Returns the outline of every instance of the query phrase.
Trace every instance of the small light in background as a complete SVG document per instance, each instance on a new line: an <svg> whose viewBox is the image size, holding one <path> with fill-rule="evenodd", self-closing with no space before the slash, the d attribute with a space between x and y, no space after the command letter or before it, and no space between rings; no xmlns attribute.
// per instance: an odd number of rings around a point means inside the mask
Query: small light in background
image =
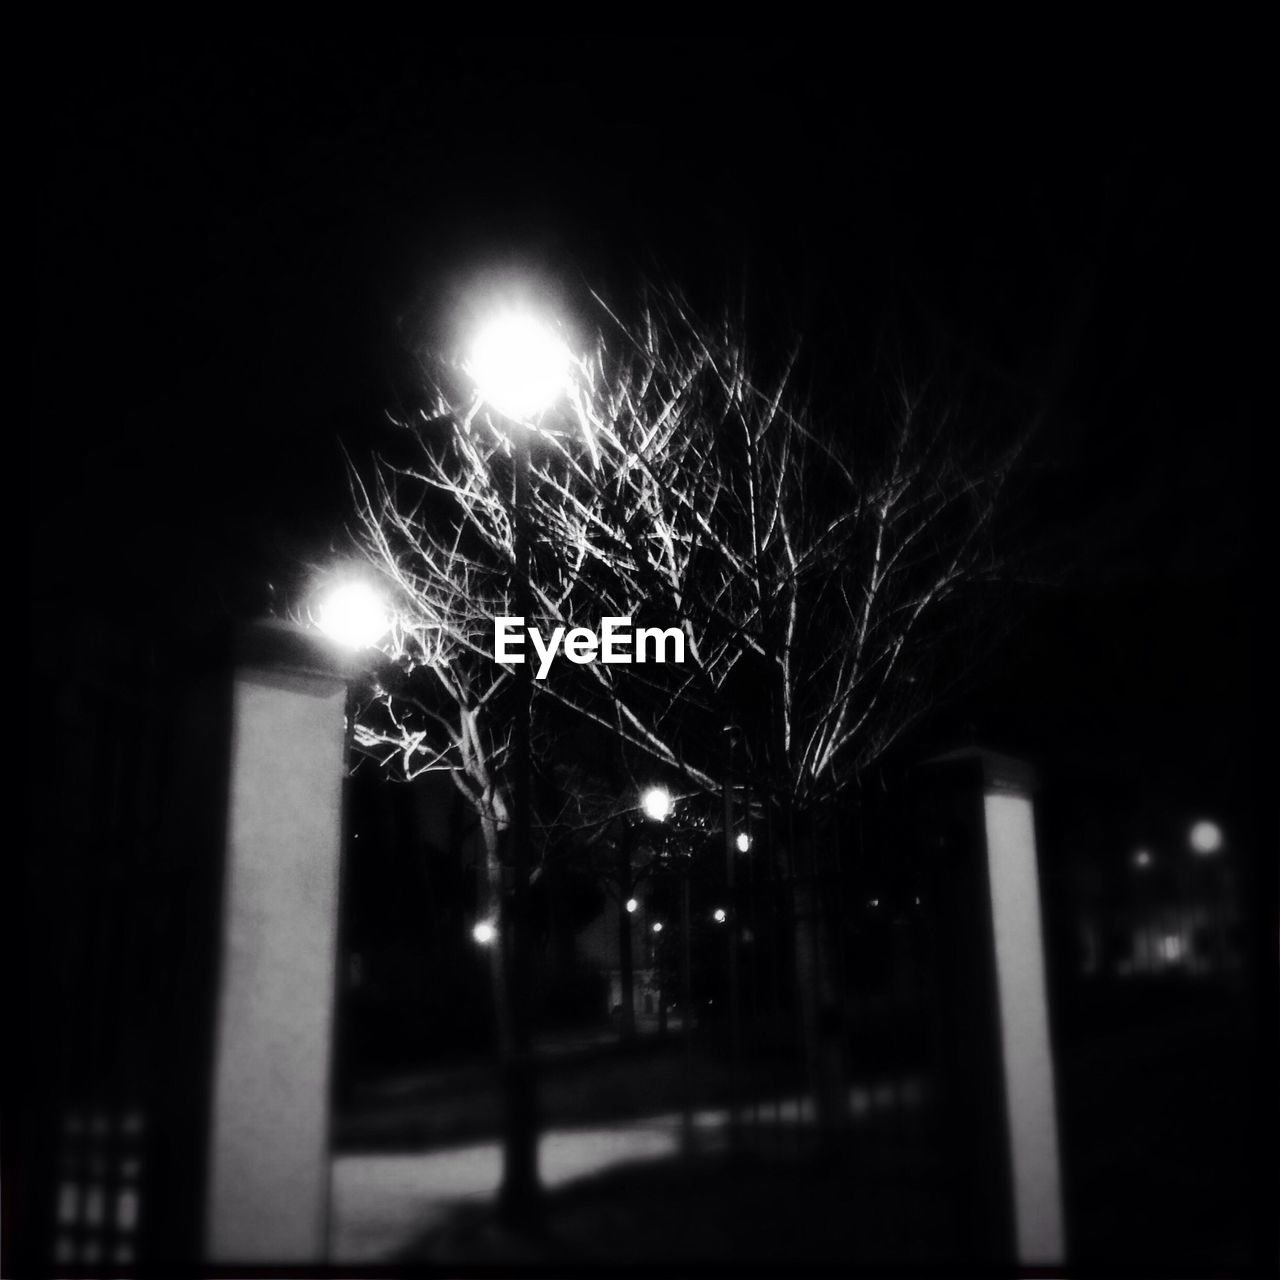
<svg viewBox="0 0 1280 1280"><path fill-rule="evenodd" d="M663 928L663 923L659 921L652 924L652 932L656 934L660 933Z"/></svg>
<svg viewBox="0 0 1280 1280"><path fill-rule="evenodd" d="M878 907L880 902L879 897L874 897L869 900L868 905L873 908Z"/></svg>
<svg viewBox="0 0 1280 1280"><path fill-rule="evenodd" d="M646 817L654 821L661 822L667 818L671 812L672 804L670 793L663 787L651 787L642 795L641 805Z"/></svg>
<svg viewBox="0 0 1280 1280"><path fill-rule="evenodd" d="M490 945L496 937L496 929L490 921L483 920L478 922L473 926L472 935L476 943L483 946Z"/></svg>
<svg viewBox="0 0 1280 1280"><path fill-rule="evenodd" d="M1150 850L1145 848L1140 848L1134 853L1132 861L1134 866L1139 869L1146 869L1153 865L1153 856Z"/></svg>
<svg viewBox="0 0 1280 1280"><path fill-rule="evenodd" d="M634 913L638 908L638 901L633 897L626 900L625 908L628 913Z"/></svg>
<svg viewBox="0 0 1280 1280"><path fill-rule="evenodd" d="M748 834L744 832L738 835L736 841L737 848L740 853L744 853L748 852L751 846L751 840Z"/></svg>
<svg viewBox="0 0 1280 1280"><path fill-rule="evenodd" d="M1209 856L1219 852L1223 844L1223 835L1220 827L1214 822L1207 820L1200 820L1192 826L1189 838L1192 851L1201 856Z"/></svg>

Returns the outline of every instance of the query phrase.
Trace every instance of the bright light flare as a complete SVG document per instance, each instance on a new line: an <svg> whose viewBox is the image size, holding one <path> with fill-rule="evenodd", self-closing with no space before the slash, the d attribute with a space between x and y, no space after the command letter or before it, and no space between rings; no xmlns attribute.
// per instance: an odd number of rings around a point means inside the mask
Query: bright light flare
<svg viewBox="0 0 1280 1280"><path fill-rule="evenodd" d="M1221 829L1214 821L1202 820L1195 823L1191 829L1189 837L1191 848L1197 855L1206 856L1218 853L1223 845L1223 834Z"/></svg>
<svg viewBox="0 0 1280 1280"><path fill-rule="evenodd" d="M349 582L334 587L323 595L315 612L316 624L325 635L344 647L355 650L371 648L387 633L391 625L390 614L384 599L372 586L364 582Z"/></svg>
<svg viewBox="0 0 1280 1280"><path fill-rule="evenodd" d="M564 391L568 383L572 357L568 347L550 324L528 311L514 310L500 313L481 326L472 341L465 369L474 382L482 399L505 416L517 421L524 421L549 407Z"/></svg>
<svg viewBox="0 0 1280 1280"><path fill-rule="evenodd" d="M655 935L663 931L663 923L659 921L652 924L652 931Z"/></svg>
<svg viewBox="0 0 1280 1280"><path fill-rule="evenodd" d="M496 937L496 928L490 921L482 920L473 925L472 936L477 944L484 946L490 945Z"/></svg>
<svg viewBox="0 0 1280 1280"><path fill-rule="evenodd" d="M668 817L672 809L672 797L665 787L652 787L645 792L641 799L641 805L646 817L654 821L663 822Z"/></svg>
<svg viewBox="0 0 1280 1280"><path fill-rule="evenodd" d="M736 842L736 846L739 852L744 854L748 852L751 846L751 841L750 836L744 832L737 835Z"/></svg>
<svg viewBox="0 0 1280 1280"><path fill-rule="evenodd" d="M626 900L625 908L628 913L634 913L638 908L638 901L633 897Z"/></svg>
<svg viewBox="0 0 1280 1280"><path fill-rule="evenodd" d="M727 916L725 910L722 908L717 908L713 913L714 922L722 924L726 922Z"/></svg>

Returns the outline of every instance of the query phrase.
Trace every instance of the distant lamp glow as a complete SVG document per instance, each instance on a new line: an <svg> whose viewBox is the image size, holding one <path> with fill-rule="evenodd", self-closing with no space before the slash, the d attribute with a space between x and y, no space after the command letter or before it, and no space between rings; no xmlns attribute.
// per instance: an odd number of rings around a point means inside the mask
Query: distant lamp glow
<svg viewBox="0 0 1280 1280"><path fill-rule="evenodd" d="M1151 851L1145 848L1141 848L1134 853L1132 861L1134 866L1139 869L1146 869L1152 866L1154 860Z"/></svg>
<svg viewBox="0 0 1280 1280"><path fill-rule="evenodd" d="M496 929L490 921L479 921L473 926L472 935L475 942L483 946L491 945L496 936Z"/></svg>
<svg viewBox="0 0 1280 1280"><path fill-rule="evenodd" d="M657 934L663 930L663 924L659 921L652 924L652 933Z"/></svg>
<svg viewBox="0 0 1280 1280"><path fill-rule="evenodd" d="M717 908L713 913L713 918L716 923L724 923L727 918L725 910L722 908Z"/></svg>
<svg viewBox="0 0 1280 1280"><path fill-rule="evenodd" d="M643 794L641 801L641 805L646 817L654 821L663 822L669 815L672 808L672 800L669 792L663 787L652 787Z"/></svg>
<svg viewBox="0 0 1280 1280"><path fill-rule="evenodd" d="M1223 835L1220 827L1214 821L1202 820L1192 826L1189 838L1192 850L1198 855L1207 856L1219 853L1223 844Z"/></svg>
<svg viewBox="0 0 1280 1280"><path fill-rule="evenodd" d="M324 595L315 612L316 624L325 635L344 647L357 650L367 649L377 643L390 628L390 616L384 599L373 587L364 582L348 582L333 588Z"/></svg>
<svg viewBox="0 0 1280 1280"><path fill-rule="evenodd" d="M625 908L628 913L634 913L638 908L638 901L633 897L626 900Z"/></svg>
<svg viewBox="0 0 1280 1280"><path fill-rule="evenodd" d="M738 834L736 841L736 847L740 853L745 853L749 851L751 844L751 840L748 834L744 832Z"/></svg>
<svg viewBox="0 0 1280 1280"><path fill-rule="evenodd" d="M530 312L515 310L501 313L483 325L473 339L465 369L473 380L482 399L499 412L515 421L523 421L549 407L566 389L572 359L569 349L550 325Z"/></svg>

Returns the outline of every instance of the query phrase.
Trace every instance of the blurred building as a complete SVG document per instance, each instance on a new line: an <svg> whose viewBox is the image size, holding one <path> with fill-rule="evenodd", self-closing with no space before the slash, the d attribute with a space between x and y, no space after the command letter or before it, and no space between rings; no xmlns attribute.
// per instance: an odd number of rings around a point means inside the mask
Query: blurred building
<svg viewBox="0 0 1280 1280"><path fill-rule="evenodd" d="M577 954L582 962L592 967L607 980L607 1008L601 1011L615 1019L619 1018L623 1003L623 977L620 914L616 903L608 900L601 911L577 934ZM653 925L658 922L650 912L646 901L638 898L636 909L627 915L630 927L633 982L633 1006L637 1019L658 1014L661 991Z"/></svg>

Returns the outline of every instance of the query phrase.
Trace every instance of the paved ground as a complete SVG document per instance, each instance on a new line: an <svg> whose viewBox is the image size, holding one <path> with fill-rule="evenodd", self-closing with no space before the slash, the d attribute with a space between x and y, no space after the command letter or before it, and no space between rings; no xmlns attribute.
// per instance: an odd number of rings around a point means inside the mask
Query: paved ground
<svg viewBox="0 0 1280 1280"><path fill-rule="evenodd" d="M354 1153L337 1156L332 1165L331 1256L338 1263L376 1262L397 1256L466 1207L486 1205L498 1188L502 1156L498 1142L487 1141L417 1153ZM613 1171L675 1156L681 1151L682 1115L677 1111L625 1122L551 1131L542 1136L539 1165L545 1187L552 1191ZM881 1083L851 1090L851 1112L856 1120L899 1105L917 1106L921 1098L919 1082L909 1081L897 1088ZM700 1155L713 1155L725 1149L728 1117L725 1109L703 1108L694 1113L696 1147ZM807 1100L783 1099L776 1118L792 1126L809 1123ZM765 1109L765 1120L775 1118L772 1104Z"/></svg>
<svg viewBox="0 0 1280 1280"><path fill-rule="evenodd" d="M365 1262L386 1259L402 1251L421 1235L444 1222L461 1206L486 1203L497 1189L502 1168L499 1144L488 1142L418 1154L344 1155L334 1160L331 1223L332 1256L336 1262ZM551 1190L617 1166L676 1155L680 1147L681 1116L672 1114L629 1124L544 1134L540 1148L540 1167L544 1184ZM722 1113L698 1113L697 1122L704 1146L719 1144L726 1116Z"/></svg>

